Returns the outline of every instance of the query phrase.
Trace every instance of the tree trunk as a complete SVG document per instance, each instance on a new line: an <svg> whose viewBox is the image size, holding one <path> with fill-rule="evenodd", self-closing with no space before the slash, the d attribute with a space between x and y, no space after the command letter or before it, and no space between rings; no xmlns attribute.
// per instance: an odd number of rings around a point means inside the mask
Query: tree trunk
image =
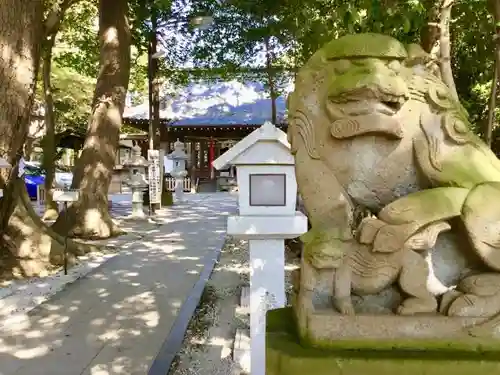
<svg viewBox="0 0 500 375"><path fill-rule="evenodd" d="M108 206L108 191L115 163L115 158L119 142L119 136L130 72L130 31L127 17L128 11L127 0L100 0L99 7L100 68L93 99L91 117L89 121L85 143L81 154L74 168L72 188L80 190L80 199L60 215L53 227L58 233L68 233L72 236L86 238L106 238L121 233L110 217Z"/></svg>
<svg viewBox="0 0 500 375"><path fill-rule="evenodd" d="M29 137L28 136L25 142L23 154L24 154L24 159L27 161L31 161L31 156L33 152L35 140L35 138Z"/></svg>
<svg viewBox="0 0 500 375"><path fill-rule="evenodd" d="M48 36L43 53L43 82L45 105L45 118L46 134L43 140L43 158L42 163L45 170L45 211L43 216L45 220L55 220L58 215L57 203L53 201L52 189L55 176L55 157L56 153L55 138L55 126L54 105L51 82L52 52L55 41L56 34L54 33Z"/></svg>
<svg viewBox="0 0 500 375"><path fill-rule="evenodd" d="M422 28L420 36L421 43L420 43L423 50L430 54L435 50L439 42L440 33L439 26L440 10L441 0L432 0L425 3L427 11L426 22L427 20L426 26Z"/></svg>
<svg viewBox="0 0 500 375"><path fill-rule="evenodd" d="M483 133L483 138L486 144L491 148L492 144L492 137L495 119L496 105L497 88L498 82L498 75L499 71L496 65L494 67L494 72L490 94L489 102L488 115L486 126ZM495 57L498 59L498 56Z"/></svg>
<svg viewBox="0 0 500 375"><path fill-rule="evenodd" d="M495 34L493 38L495 42L494 67L494 73L492 81L492 84L489 101L488 118L485 131L484 132L484 141L491 147L492 143L492 137L495 119L496 106L497 88L500 71L500 0L489 0L488 4L492 13L493 13L495 25Z"/></svg>
<svg viewBox="0 0 500 375"><path fill-rule="evenodd" d="M40 50L42 35L43 0L3 0L0 5L0 156L7 159L14 167L7 173L3 173L0 179L0 188L4 188L4 196L0 201L0 265L3 272L11 272L19 275L28 276L42 273L48 264L61 262L63 252L62 239L43 224L34 211L26 192L23 179L18 176L18 164L28 132L31 111L34 99L37 71L40 60ZM70 252L85 251L85 246L80 246L70 243Z"/></svg>
<svg viewBox="0 0 500 375"><path fill-rule="evenodd" d="M497 71L498 72L500 73L500 0L490 0L490 5L492 9L494 17L495 25L496 29L496 33L494 37L496 49L495 47L495 63Z"/></svg>
<svg viewBox="0 0 500 375"><path fill-rule="evenodd" d="M44 22L45 32L45 38L43 48L43 75L42 73L45 105L45 116L44 120L46 129L46 134L43 140L43 158L42 162L45 170L45 188L46 194L44 220L55 220L58 215L57 203L53 201L52 189L55 177L55 159L56 155L55 134L55 123L54 104L51 81L52 55L56 37L59 31L67 9L79 0L63 0L54 3Z"/></svg>
<svg viewBox="0 0 500 375"><path fill-rule="evenodd" d="M37 70L39 58L39 47L43 4L42 0L34 0L30 2L19 0L6 0L0 3L0 144L0 157L6 158L13 167L8 174L5 170L1 170L0 188L4 189L4 196L0 201L0 232L5 231L15 207L14 201L9 195L17 175L17 165L22 155L22 150L27 137L29 120L34 98ZM5 237L2 233L2 240L5 241Z"/></svg>
<svg viewBox="0 0 500 375"><path fill-rule="evenodd" d="M276 100L277 96L274 78L274 73L272 68L273 60L269 38L267 37L265 38L266 58L266 71L268 79L268 83L270 92L271 104L271 122L275 125L277 125L277 115Z"/></svg>
<svg viewBox="0 0 500 375"><path fill-rule="evenodd" d="M441 7L440 26L440 37L439 41L440 47L440 65L441 75L444 82L449 88L453 97L457 100L459 100L458 95L454 81L451 65L451 51L450 28L451 12L454 0L444 0Z"/></svg>

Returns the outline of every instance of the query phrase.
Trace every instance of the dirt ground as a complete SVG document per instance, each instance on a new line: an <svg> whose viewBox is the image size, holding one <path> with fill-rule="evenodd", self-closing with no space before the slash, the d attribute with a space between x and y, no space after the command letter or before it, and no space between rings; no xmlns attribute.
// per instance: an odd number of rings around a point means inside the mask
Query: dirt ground
<svg viewBox="0 0 500 375"><path fill-rule="evenodd" d="M179 353L168 375L239 375L243 373L239 365L232 360L233 342L236 330L240 328L249 328L249 316L242 313L239 307L241 288L249 283L249 257L248 242L228 237L222 250L219 261L213 272L202 297L200 304L191 322L184 339L183 347ZM290 273L299 266L298 253L287 250L286 255L286 280L287 292L291 289Z"/></svg>

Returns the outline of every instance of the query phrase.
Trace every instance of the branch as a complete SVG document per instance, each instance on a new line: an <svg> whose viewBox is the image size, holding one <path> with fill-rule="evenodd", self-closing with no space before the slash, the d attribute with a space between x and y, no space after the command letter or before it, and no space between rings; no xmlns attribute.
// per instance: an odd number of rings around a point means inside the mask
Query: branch
<svg viewBox="0 0 500 375"><path fill-rule="evenodd" d="M451 10L455 0L444 0L441 8L440 27L440 39L439 37L440 45L440 66L442 78L445 83L449 88L453 96L457 101L459 100L458 95L454 81L451 65L451 52L450 29Z"/></svg>
<svg viewBox="0 0 500 375"><path fill-rule="evenodd" d="M55 35L59 31L60 25L64 18L66 12L71 6L82 0L63 0L55 3L50 11L44 21L45 38Z"/></svg>

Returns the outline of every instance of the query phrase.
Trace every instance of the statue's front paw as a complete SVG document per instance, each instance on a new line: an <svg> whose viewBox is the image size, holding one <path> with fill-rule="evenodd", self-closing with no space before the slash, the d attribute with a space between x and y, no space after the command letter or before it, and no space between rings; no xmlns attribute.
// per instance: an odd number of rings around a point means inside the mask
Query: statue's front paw
<svg viewBox="0 0 500 375"><path fill-rule="evenodd" d="M382 221L373 217L367 217L362 220L357 229L358 236L358 240L361 244L365 244L369 245L373 243L379 230L387 224Z"/></svg>
<svg viewBox="0 0 500 375"><path fill-rule="evenodd" d="M439 312L444 315L448 315L448 312L450 307L455 300L460 297L464 294L454 289L451 289L442 295L441 300L439 307Z"/></svg>
<svg viewBox="0 0 500 375"><path fill-rule="evenodd" d="M448 310L448 316L461 317L492 317L500 312L500 295L486 296L483 297L471 294L464 294L453 301Z"/></svg>
<svg viewBox="0 0 500 375"><path fill-rule="evenodd" d="M399 315L404 315L409 316L419 314L425 314L436 313L437 309L437 301L433 298L426 299L418 298L408 298L399 306L396 312Z"/></svg>
<svg viewBox="0 0 500 375"><path fill-rule="evenodd" d="M411 223L406 224L396 225L389 224L385 225L378 231L373 244L373 252L390 253L394 253L399 251L403 249L406 241L415 231L415 224Z"/></svg>
<svg viewBox="0 0 500 375"><path fill-rule="evenodd" d="M341 298L334 298L334 302L333 303L335 308L343 315L351 315L351 316L355 315L355 312L354 307L352 303L352 299L349 297L345 297Z"/></svg>

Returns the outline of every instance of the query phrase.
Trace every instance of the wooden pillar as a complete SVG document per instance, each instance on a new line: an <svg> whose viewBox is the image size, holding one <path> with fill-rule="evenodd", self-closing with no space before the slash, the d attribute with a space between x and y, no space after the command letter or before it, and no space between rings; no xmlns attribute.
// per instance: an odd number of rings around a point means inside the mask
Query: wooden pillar
<svg viewBox="0 0 500 375"><path fill-rule="evenodd" d="M210 136L209 142L208 161L208 166L210 174L210 178L212 181L215 177L215 174L214 169L212 165L212 162L215 160L214 155L215 157L215 152L214 139L211 137Z"/></svg>
<svg viewBox="0 0 500 375"><path fill-rule="evenodd" d="M197 162L196 157L196 142L195 140L191 140L190 145L190 158L191 162L190 169L191 169L190 173L192 192L195 192L196 184L196 166Z"/></svg>

